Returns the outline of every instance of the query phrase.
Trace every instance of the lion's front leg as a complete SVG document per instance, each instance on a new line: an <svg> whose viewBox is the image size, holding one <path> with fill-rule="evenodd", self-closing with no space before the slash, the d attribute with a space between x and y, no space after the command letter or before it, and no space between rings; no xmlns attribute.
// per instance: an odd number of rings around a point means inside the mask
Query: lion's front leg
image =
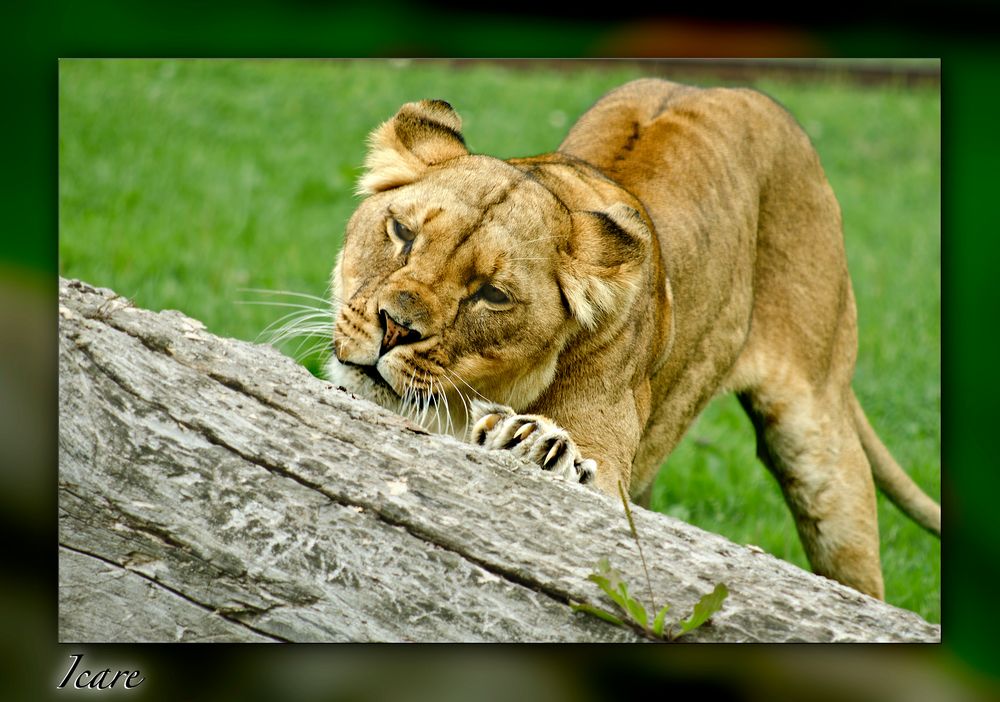
<svg viewBox="0 0 1000 702"><path fill-rule="evenodd" d="M519 414L509 407L497 404L475 403L469 441L487 448L507 450L536 464L544 471L561 479L582 483L592 482L597 466L594 460L583 457L568 432L547 418L540 415Z"/></svg>

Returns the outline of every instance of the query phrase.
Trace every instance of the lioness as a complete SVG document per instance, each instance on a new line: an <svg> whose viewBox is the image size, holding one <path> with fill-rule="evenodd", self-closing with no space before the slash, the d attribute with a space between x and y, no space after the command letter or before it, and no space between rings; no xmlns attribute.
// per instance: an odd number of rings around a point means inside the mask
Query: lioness
<svg viewBox="0 0 1000 702"><path fill-rule="evenodd" d="M847 268L838 204L807 136L788 113L765 95L748 89L701 89L649 78L628 83L605 96L579 119L555 153L505 161L467 151L458 114L440 99L409 103L373 132L359 191L366 196L350 219L332 278L335 329L328 378L360 395L475 443L524 455L552 474L590 484L613 496L621 480L635 499L648 489L658 467L713 395L734 390L756 429L759 456L780 483L813 570L874 596L883 597L874 482L917 523L940 535L940 508L903 472L874 433L851 388L857 346L855 304Z"/></svg>

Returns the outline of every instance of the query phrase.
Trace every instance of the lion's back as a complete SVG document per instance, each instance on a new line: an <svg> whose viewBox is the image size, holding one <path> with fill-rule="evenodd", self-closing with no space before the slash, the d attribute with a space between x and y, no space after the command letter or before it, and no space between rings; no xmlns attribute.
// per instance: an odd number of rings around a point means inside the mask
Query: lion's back
<svg viewBox="0 0 1000 702"><path fill-rule="evenodd" d="M661 238L669 237L676 246L696 248L701 244L699 233L713 232L716 243L735 237L752 246L761 202L821 211L838 220L836 204L816 152L804 131L785 108L764 93L748 88L698 88L655 78L632 81L606 94L575 123L558 151L587 162L642 201ZM697 257L708 252L691 250Z"/></svg>

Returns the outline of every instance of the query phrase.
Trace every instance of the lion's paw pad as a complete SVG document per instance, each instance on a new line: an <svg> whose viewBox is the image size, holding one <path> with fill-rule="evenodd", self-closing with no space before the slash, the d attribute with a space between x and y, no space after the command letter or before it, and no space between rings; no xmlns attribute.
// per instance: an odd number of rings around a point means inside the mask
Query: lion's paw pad
<svg viewBox="0 0 1000 702"><path fill-rule="evenodd" d="M545 471L556 477L575 482L586 483L592 480L596 471L596 463L591 459L584 459L566 431L546 418L538 415L527 415L517 414L509 407L480 403L475 409L474 420L470 436L471 441L486 448L507 450L538 465Z"/></svg>

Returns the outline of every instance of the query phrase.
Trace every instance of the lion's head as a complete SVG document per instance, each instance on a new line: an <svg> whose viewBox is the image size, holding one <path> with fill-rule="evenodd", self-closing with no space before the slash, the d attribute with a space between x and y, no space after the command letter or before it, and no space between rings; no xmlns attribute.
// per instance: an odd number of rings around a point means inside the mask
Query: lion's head
<svg viewBox="0 0 1000 702"><path fill-rule="evenodd" d="M536 177L522 161L510 163L487 156L470 154L465 145L459 116L443 100L409 103L373 132L359 192L366 196L348 222L344 244L333 273L334 351L327 374L351 390L399 411L432 404L449 408L450 419L437 412L437 429L462 431L466 402L479 396L524 411L545 391L557 373L561 354L575 334L597 332L608 317L629 306L639 289L652 236L645 220L633 207L596 198L591 187L590 203L604 209L577 208L576 191L556 192L548 179Z"/></svg>

